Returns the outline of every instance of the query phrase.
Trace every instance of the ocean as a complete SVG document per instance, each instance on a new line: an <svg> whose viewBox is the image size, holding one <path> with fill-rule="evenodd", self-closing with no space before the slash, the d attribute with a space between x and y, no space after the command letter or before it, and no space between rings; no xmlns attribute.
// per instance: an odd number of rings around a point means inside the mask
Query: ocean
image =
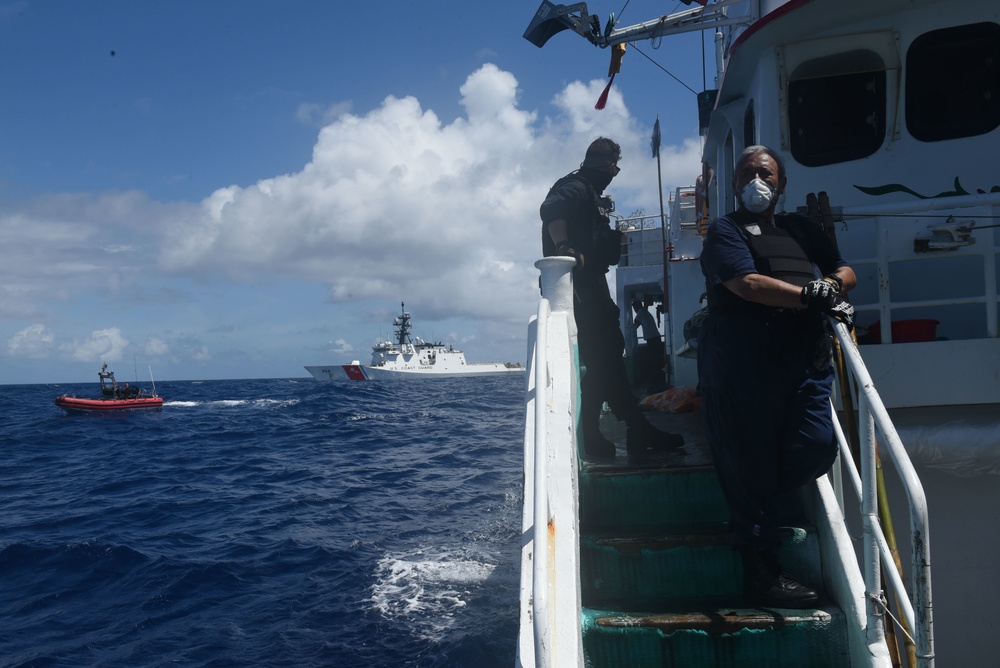
<svg viewBox="0 0 1000 668"><path fill-rule="evenodd" d="M319 382L310 378L156 382L165 406L159 411L69 415L52 403L59 393L98 397L98 383L0 386L0 455L0 666L46 667L67 666L402 666L508 668L514 664L517 625L524 377L503 377L411 382Z"/></svg>

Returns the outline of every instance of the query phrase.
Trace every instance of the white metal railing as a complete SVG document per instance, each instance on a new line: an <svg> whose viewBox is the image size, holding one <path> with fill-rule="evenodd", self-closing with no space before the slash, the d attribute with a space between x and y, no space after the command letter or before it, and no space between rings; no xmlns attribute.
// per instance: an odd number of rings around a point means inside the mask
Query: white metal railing
<svg viewBox="0 0 1000 668"><path fill-rule="evenodd" d="M527 376L524 443L524 486L520 596L520 615L517 666L551 668L583 665L579 572L576 424L577 396L576 330L573 312L571 269L576 263L572 258L552 257L535 262L541 273L542 298L529 328L529 366Z"/></svg>
<svg viewBox="0 0 1000 668"><path fill-rule="evenodd" d="M907 626L912 631L918 668L934 668L934 655L928 511L923 487L869 375L857 347L844 324L836 323L835 329L848 374L857 390L861 473L857 471L848 443L837 419L834 423L843 456L842 460L847 469L861 507L864 542L862 557L865 582L869 641L880 642L884 636L882 613L889 611L881 587L881 556L890 588L896 596ZM897 569L879 518L877 480L877 450L876 435L899 476L909 503L910 533L912 564L912 599Z"/></svg>
<svg viewBox="0 0 1000 668"><path fill-rule="evenodd" d="M867 257L852 257L851 265L860 276L862 266L872 266L877 276L877 302L853 304L858 312L877 313L881 330L881 343L890 344L893 312L962 304L983 305L985 336L991 338L1000 336L997 275L1000 256L996 237L986 230L996 226L996 213L1000 207L1000 192L923 199L916 201L902 201L844 207L834 216L845 225L872 225L879 240L874 245L875 254ZM944 298L892 299L890 266L908 263L949 260L959 254L963 256L981 257L981 291L973 289L966 296L951 294ZM971 231L976 233L971 244L957 252L912 252L914 226L899 223L908 220L922 220L922 226L915 229L925 233L927 222L937 222L944 226L948 217L971 223ZM981 338L967 333L953 338ZM928 270L928 276L938 274Z"/></svg>
<svg viewBox="0 0 1000 668"><path fill-rule="evenodd" d="M532 538L535 558L533 564L532 598L534 645L536 659L540 658L539 665L546 667L549 663L546 659L549 644L548 627L548 584L547 570L549 550L548 540L549 508L547 502L545 436L547 429L546 411L547 407L548 369L546 353L548 328L547 323L550 312L549 302L542 297L538 305L535 353L534 382L535 391L534 404L535 425L533 451L534 486Z"/></svg>

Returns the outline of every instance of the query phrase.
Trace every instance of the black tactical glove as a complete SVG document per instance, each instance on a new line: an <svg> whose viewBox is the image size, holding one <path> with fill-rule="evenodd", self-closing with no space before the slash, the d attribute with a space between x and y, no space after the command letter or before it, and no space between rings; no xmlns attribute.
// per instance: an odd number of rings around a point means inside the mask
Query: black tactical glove
<svg viewBox="0 0 1000 668"><path fill-rule="evenodd" d="M571 257L575 259L578 267L584 267L584 257L582 253L572 248L567 240L563 240L556 245L556 253L561 256Z"/></svg>
<svg viewBox="0 0 1000 668"><path fill-rule="evenodd" d="M845 324L848 328L848 330L852 330L854 325L854 307L847 301L839 296L835 295L831 306L824 308L823 312L836 320Z"/></svg>
<svg viewBox="0 0 1000 668"><path fill-rule="evenodd" d="M803 287L801 295L801 302L809 308L824 311L832 307L835 299L839 297L840 284L830 277L825 278L812 281Z"/></svg>

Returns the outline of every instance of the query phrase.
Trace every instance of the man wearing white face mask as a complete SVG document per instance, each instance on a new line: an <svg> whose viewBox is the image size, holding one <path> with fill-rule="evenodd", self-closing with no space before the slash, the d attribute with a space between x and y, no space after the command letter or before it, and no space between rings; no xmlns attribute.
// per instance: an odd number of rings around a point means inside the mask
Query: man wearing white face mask
<svg viewBox="0 0 1000 668"><path fill-rule="evenodd" d="M788 576L779 565L775 550L781 539L777 514L781 495L797 489L829 470L837 451L828 401L833 383L829 332L824 313L852 326L853 308L842 296L856 285L856 276L818 224L800 215L775 215L776 199L785 191L786 179L780 156L765 146L751 146L744 150L734 168L733 191L740 201L737 210L714 220L709 227L700 259L707 286L709 314L701 330L698 351L699 387L716 472L730 510L730 543L740 552L744 566L744 596L750 604L797 608L814 607L819 595Z"/></svg>

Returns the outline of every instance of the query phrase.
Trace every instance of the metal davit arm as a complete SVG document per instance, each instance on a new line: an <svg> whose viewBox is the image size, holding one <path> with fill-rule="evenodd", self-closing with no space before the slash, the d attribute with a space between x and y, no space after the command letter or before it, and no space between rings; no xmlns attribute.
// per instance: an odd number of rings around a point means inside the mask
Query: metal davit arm
<svg viewBox="0 0 1000 668"><path fill-rule="evenodd" d="M569 5L557 5L547 0L542 1L523 37L540 48L554 35L568 29L580 35L601 48L623 43L655 39L662 36L732 25L749 24L752 19L748 16L729 17L726 10L730 5L745 4L745 0L723 0L661 17L657 19L615 30L612 16L602 33L599 16L589 14L585 1Z"/></svg>

